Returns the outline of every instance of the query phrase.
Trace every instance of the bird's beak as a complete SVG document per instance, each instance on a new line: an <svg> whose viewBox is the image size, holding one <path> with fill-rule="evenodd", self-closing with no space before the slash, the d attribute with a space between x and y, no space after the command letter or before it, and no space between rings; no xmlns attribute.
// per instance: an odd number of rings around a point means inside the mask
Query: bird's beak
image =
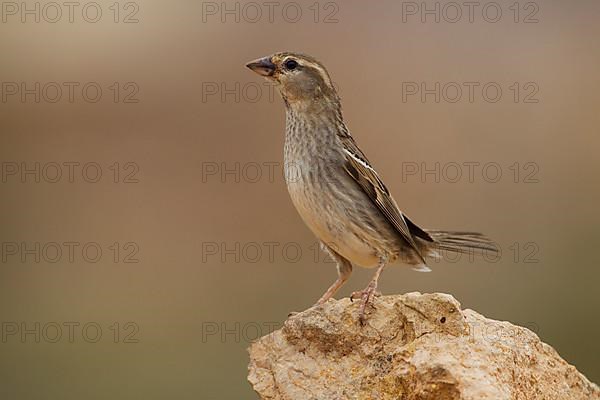
<svg viewBox="0 0 600 400"><path fill-rule="evenodd" d="M250 62L246 64L247 67L258 74L262 76L268 77L273 75L276 69L276 66L272 62L270 57L263 57L265 58L258 59Z"/></svg>

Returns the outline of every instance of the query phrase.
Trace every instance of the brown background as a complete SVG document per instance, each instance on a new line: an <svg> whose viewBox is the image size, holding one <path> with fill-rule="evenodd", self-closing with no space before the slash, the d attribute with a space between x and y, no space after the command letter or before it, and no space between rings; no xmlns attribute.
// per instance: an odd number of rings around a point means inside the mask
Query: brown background
<svg viewBox="0 0 600 400"><path fill-rule="evenodd" d="M538 1L537 24L521 21L531 10L520 4L520 22L514 23L509 1L498 2L504 12L498 23L487 23L477 7L472 24L465 15L456 23L410 16L403 22L401 1L343 1L335 9L321 1L317 24L310 2L297 2L304 14L297 24L283 18L281 2L270 23L266 7L256 23L250 10L239 19L202 14L203 2L138 2L137 23L114 23L110 2L102 3L103 17L98 23L88 23L76 12L74 22L21 22L13 15L0 25L1 81L18 83L97 82L104 91L98 103L86 102L77 89L73 103L64 98L55 103L11 96L0 104L1 137L0 160L5 163L99 163L103 174L98 183L87 183L77 168L73 183L64 175L57 183L14 175L0 184L1 243L98 243L104 254L96 264L83 259L80 246L72 263L65 253L56 264L8 254L0 265L0 317L3 327L40 324L41 337L13 335L0 342L0 397L8 399L205 398L255 398L245 380L249 340L280 325L289 311L308 308L335 277L334 267L315 248L315 240L291 206L281 175L284 113L280 98L269 99L269 87L244 67L246 61L280 50L304 51L324 61L341 92L348 126L410 218L425 227L484 231L504 249L502 259L495 263L482 260L432 263L434 272L424 275L399 266L385 270L380 286L384 293L445 291L484 315L528 326L591 379L600 382L597 260L598 226L599 65L600 5L597 1ZM487 102L476 89L473 103L464 97L455 103L414 96L402 102L402 83L495 82L504 90L498 103ZM444 178L403 176L403 166L472 162L499 164L503 175L497 183L485 180L479 166L471 183L465 175L455 184ZM137 84L136 103L114 103L109 85ZM372 272L358 269L340 296L363 287ZM98 343L86 342L81 327L92 321L103 329ZM137 263L123 263L126 242L138 244ZM136 183L123 183L127 161L137 164ZM240 175L205 175L215 165L221 170L239 165ZM537 84L536 103L524 103L526 82ZM123 343L128 321L137 324L136 343ZM63 327L61 340L50 343L52 322ZM533 162L536 182L527 182L525 164ZM71 344L65 322L80 323ZM241 90L221 98L221 83L234 90L237 81ZM518 81L522 91L517 103L508 87ZM109 246L116 241L122 249L116 264ZM117 161L121 174L115 184L110 166ZM264 163L277 163L272 181ZM515 184L512 164L519 163L520 173ZM334 23L324 23L325 16L335 10ZM110 328L119 322L117 344ZM207 246L218 246L218 255L206 253ZM262 178L255 180L256 162L261 166ZM273 257L268 256L269 243L275 241ZM490 333L490 341L509 333ZM206 95L216 84L220 93Z"/></svg>

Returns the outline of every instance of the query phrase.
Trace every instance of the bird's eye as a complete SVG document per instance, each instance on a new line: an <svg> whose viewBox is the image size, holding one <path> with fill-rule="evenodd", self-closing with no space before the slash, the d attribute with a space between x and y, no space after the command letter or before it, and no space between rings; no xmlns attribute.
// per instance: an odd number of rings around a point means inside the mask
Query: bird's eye
<svg viewBox="0 0 600 400"><path fill-rule="evenodd" d="M286 61L285 64L286 69L291 70L295 70L293 69L297 68L298 64L295 60L291 59L290 59Z"/></svg>

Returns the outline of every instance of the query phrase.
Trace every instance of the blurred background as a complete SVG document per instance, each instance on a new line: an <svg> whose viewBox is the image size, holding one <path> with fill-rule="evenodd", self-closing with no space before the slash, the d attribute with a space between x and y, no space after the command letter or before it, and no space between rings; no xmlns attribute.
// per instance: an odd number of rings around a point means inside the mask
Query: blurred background
<svg viewBox="0 0 600 400"><path fill-rule="evenodd" d="M433 273L423 274L398 265L385 270L381 282L382 293L441 292L453 294L465 308L530 328L593 381L600 382L599 268L594 251L599 239L599 125L600 2L594 1L474 2L473 7L447 2L352 1L310 2L105 2L91 3L3 2L0 29L1 131L0 399L146 398L215 399L257 398L246 381L248 357L246 349L252 340L280 327L289 312L309 308L336 277L335 267L321 251L289 201L283 178L284 107L273 88L243 66L247 61L282 50L307 52L324 62L340 92L348 126L407 215L419 225L430 228L483 231L495 240L502 252L500 259L446 258L432 262ZM357 268L339 297L363 288L373 272Z"/></svg>

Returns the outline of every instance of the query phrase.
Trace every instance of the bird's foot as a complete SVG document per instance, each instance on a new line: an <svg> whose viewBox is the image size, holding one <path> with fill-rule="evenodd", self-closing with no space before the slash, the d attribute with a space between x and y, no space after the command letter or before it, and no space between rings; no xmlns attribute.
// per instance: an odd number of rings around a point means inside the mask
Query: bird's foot
<svg viewBox="0 0 600 400"><path fill-rule="evenodd" d="M374 288L367 287L366 289L360 291L356 291L351 294L350 296L350 300L353 301L357 299L360 299L368 295L371 297L378 297L382 296L382 293Z"/></svg>
<svg viewBox="0 0 600 400"><path fill-rule="evenodd" d="M366 310L369 305L373 306L372 302L373 298L381 296L381 292L377 291L375 285L371 284L363 290L351 293L350 300L352 301L355 299L361 299L361 303L359 311L359 321L362 326L364 326L366 322Z"/></svg>

